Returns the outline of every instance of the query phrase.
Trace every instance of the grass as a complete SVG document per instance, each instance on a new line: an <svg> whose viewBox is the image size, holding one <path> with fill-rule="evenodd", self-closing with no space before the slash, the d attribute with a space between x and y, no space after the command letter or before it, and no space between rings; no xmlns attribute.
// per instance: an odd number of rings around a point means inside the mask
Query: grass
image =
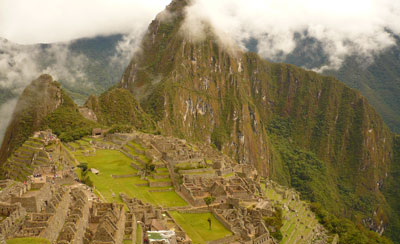
<svg viewBox="0 0 400 244"><path fill-rule="evenodd" d="M120 152L115 150L97 150L95 156L84 156L78 152L75 154L78 161L88 163L88 168L96 168L101 172L97 175L95 175L90 172L88 174L93 182L95 187L108 202L122 202L119 196L119 193L124 193L131 197L135 197L144 201L155 205L159 205L167 207L180 206L186 206L187 204L175 191L161 192L149 192L149 190L165 189L169 188L152 188L145 186L137 186L137 184L146 184L147 181L140 179L138 176L126 178L118 178L114 179L111 175L125 175L136 174L138 171L129 165L133 161Z"/></svg>
<svg viewBox="0 0 400 244"><path fill-rule="evenodd" d="M142 228L140 224L137 224L136 235L136 242L134 243L139 244L143 243L142 242L142 235L143 233Z"/></svg>
<svg viewBox="0 0 400 244"><path fill-rule="evenodd" d="M180 213L175 211L169 212L175 220L184 230L191 239L193 244L201 244L205 243L209 241L220 239L224 237L232 235L232 233L228 230L210 213L193 214L185 213ZM209 227L208 218L211 218L212 227L210 231Z"/></svg>
<svg viewBox="0 0 400 244"><path fill-rule="evenodd" d="M48 240L40 238L16 238L14 239L10 239L5 242L8 244L50 244L50 242Z"/></svg>
<svg viewBox="0 0 400 244"><path fill-rule="evenodd" d="M145 148L139 144L133 141L129 142L129 144L130 144L136 148L141 150L145 150Z"/></svg>
<svg viewBox="0 0 400 244"><path fill-rule="evenodd" d="M235 174L233 171L232 173L230 173L223 175L224 178L228 178L236 175Z"/></svg>

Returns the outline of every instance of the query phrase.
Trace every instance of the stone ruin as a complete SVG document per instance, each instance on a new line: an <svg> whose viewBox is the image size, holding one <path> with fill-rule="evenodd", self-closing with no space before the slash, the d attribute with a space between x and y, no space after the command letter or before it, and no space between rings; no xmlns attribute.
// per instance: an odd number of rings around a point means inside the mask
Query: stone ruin
<svg viewBox="0 0 400 244"><path fill-rule="evenodd" d="M125 231L125 211L123 205L114 203L96 203L94 202L90 211L89 226L86 230L83 240L83 244L118 244L123 242Z"/></svg>
<svg viewBox="0 0 400 244"><path fill-rule="evenodd" d="M190 244L193 242L191 240L180 226L176 222L171 216L168 212L158 207L154 207L152 204L145 203L140 200L134 198L130 198L122 193L121 197L127 206L132 217L134 219L133 224L140 223L142 227L143 232L154 231L158 232L167 231L173 231L175 235L176 239L176 243L186 244ZM150 243L159 243L155 241Z"/></svg>
<svg viewBox="0 0 400 244"><path fill-rule="evenodd" d="M73 189L71 192L72 201L70 206L68 210L67 216L64 224L57 239L57 244L82 243L83 238L85 233L85 230L88 225L89 215L89 211L90 205L86 194L81 190L77 189Z"/></svg>
<svg viewBox="0 0 400 244"><path fill-rule="evenodd" d="M194 206L199 206L204 205L204 198L210 196L214 197L216 203L224 203L229 198L236 198L246 200L257 200L257 196L262 196L262 191L255 182L250 179L243 178L236 176L229 178L224 178L219 176L211 178L203 178L200 176L196 177L183 177L183 182L180 187L179 190L185 198L187 200Z"/></svg>
<svg viewBox="0 0 400 244"><path fill-rule="evenodd" d="M268 229L264 222L263 217L272 215L271 205L265 202L264 205L259 205L263 208L246 208L239 205L238 199L228 199L228 203L221 204L216 207L212 209L214 216L229 230L237 236L241 243L264 244L276 244L276 241L271 237Z"/></svg>
<svg viewBox="0 0 400 244"><path fill-rule="evenodd" d="M3 166L3 175L5 178L22 181L26 180L28 176L34 174L34 170L41 167L46 167L52 165L57 166L72 165L74 160L68 151L64 149L64 147L58 138L50 131L40 131L34 133L34 135L25 141L22 146L17 149L7 160Z"/></svg>

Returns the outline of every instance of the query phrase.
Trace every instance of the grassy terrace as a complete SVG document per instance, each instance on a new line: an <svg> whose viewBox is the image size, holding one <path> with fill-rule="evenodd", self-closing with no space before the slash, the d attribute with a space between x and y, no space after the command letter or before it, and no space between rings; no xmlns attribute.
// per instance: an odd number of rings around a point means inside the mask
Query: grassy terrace
<svg viewBox="0 0 400 244"><path fill-rule="evenodd" d="M142 238L143 232L142 228L140 224L137 224L136 235L136 239L135 243L137 244L141 244L142 242L143 236Z"/></svg>
<svg viewBox="0 0 400 244"><path fill-rule="evenodd" d="M16 238L14 239L10 239L5 242L8 244L50 244L50 242L48 240L40 238Z"/></svg>
<svg viewBox="0 0 400 244"><path fill-rule="evenodd" d="M194 244L201 244L205 243L209 241L220 239L224 237L232 235L232 233L223 226L211 213L195 214L180 213L175 211L169 212L175 220L184 230L187 234L192 240ZM208 218L211 218L212 226L211 231L209 228Z"/></svg>
<svg viewBox="0 0 400 244"><path fill-rule="evenodd" d="M177 206L184 206L188 204L174 191L162 192L149 192L149 190L155 190L159 189L164 190L168 188L152 188L145 186L138 186L138 184L146 184L147 182L136 176L127 178L113 178L112 175L127 175L136 174L138 171L129 165L133 161L120 152L115 150L96 150L96 156L83 156L79 151L75 152L75 156L79 162L84 162L88 163L89 168L95 168L100 171L99 175L95 175L90 172L88 173L96 188L107 201L112 202L121 202L119 195L121 192L133 197L137 198L155 205L159 205L168 207Z"/></svg>

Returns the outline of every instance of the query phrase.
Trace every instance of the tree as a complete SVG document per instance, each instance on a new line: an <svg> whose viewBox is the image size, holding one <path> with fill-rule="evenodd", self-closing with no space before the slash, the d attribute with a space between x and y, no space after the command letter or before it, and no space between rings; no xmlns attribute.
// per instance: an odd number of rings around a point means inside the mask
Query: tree
<svg viewBox="0 0 400 244"><path fill-rule="evenodd" d="M207 196L209 197L205 197L204 200L204 201L208 207L208 209L210 205L215 201L215 197L211 196Z"/></svg>
<svg viewBox="0 0 400 244"><path fill-rule="evenodd" d="M86 163L81 163L76 167L80 168L83 172L86 172L88 169L88 164Z"/></svg>

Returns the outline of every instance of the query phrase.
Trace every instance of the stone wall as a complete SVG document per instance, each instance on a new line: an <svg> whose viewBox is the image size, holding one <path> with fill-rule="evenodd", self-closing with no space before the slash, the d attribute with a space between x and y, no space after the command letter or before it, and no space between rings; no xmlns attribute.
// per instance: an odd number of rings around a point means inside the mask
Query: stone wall
<svg viewBox="0 0 400 244"><path fill-rule="evenodd" d="M0 234L7 238L8 237L14 235L15 232L19 230L20 226L21 226L26 215L26 210L22 207L20 203L17 203L12 205L5 203L0 203L0 214L4 216L8 216L0 223Z"/></svg>
<svg viewBox="0 0 400 244"><path fill-rule="evenodd" d="M73 189L71 193L73 199L64 225L58 236L57 240L57 244L70 243L78 244L82 244L86 228L88 226L89 212L89 204L88 199L86 195L83 191L77 189Z"/></svg>
<svg viewBox="0 0 400 244"><path fill-rule="evenodd" d="M216 240L206 242L208 243L206 244L227 244L235 242L238 238L237 236L233 235L229 236Z"/></svg>
<svg viewBox="0 0 400 244"><path fill-rule="evenodd" d="M218 214L215 210L216 209L212 209L212 212L215 218L223 225L224 225L224 227L235 234L230 223L225 220L225 218Z"/></svg>
<svg viewBox="0 0 400 244"><path fill-rule="evenodd" d="M31 193L27 195L17 196L12 196L11 199L11 203L15 203L19 202L28 212L40 212L45 206L46 202L49 202L53 194L52 193L52 187L49 183L45 183L39 190L35 191L36 190L31 190Z"/></svg>
<svg viewBox="0 0 400 244"><path fill-rule="evenodd" d="M129 178L137 176L137 174L130 174L126 175L112 175L112 178L116 179L121 178Z"/></svg>
<svg viewBox="0 0 400 244"><path fill-rule="evenodd" d="M61 198L56 207L56 210L53 216L49 219L48 223L48 227L41 233L40 237L48 239L50 242L54 242L57 239L58 235L62 228L66 219L70 203L71 203L71 198L68 190L63 193L62 194ZM55 196L53 197L57 197L59 196Z"/></svg>

